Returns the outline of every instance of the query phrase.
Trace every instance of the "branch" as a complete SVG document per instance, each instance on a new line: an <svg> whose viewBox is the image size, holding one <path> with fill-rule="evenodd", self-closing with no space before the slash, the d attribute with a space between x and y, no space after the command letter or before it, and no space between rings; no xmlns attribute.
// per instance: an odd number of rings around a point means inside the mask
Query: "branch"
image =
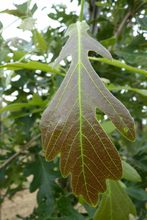
<svg viewBox="0 0 147 220"><path fill-rule="evenodd" d="M129 11L125 16L119 26L115 34L115 37L118 37L121 33L124 27L124 26L126 23L128 19L131 15L131 11Z"/></svg>
<svg viewBox="0 0 147 220"><path fill-rule="evenodd" d="M21 154L26 150L32 146L34 145L34 141L38 139L40 136L40 134L39 134L35 137L34 137L28 142L24 145L22 147L19 152L17 152L10 157L0 166L0 170L1 170L7 166L8 165L14 160Z"/></svg>

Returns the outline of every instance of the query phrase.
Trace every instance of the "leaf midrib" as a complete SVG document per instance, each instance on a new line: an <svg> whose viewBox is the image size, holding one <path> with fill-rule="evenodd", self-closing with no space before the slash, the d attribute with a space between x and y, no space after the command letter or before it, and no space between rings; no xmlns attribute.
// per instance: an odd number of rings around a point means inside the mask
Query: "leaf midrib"
<svg viewBox="0 0 147 220"><path fill-rule="evenodd" d="M83 119L82 118L82 103L81 88L81 38L80 27L79 23L77 23L77 27L78 39L78 66L77 64L78 70L78 92L79 108L79 126L80 134L79 132L80 142L81 157L82 163L82 171L85 171L84 170L84 158L83 155L84 155L83 151L83 147L82 132ZM84 174L84 172L83 172L83 176ZM85 177L84 178L85 180Z"/></svg>
<svg viewBox="0 0 147 220"><path fill-rule="evenodd" d="M77 25L78 41L78 66L77 64L78 70L78 92L79 108L79 126L80 134L79 132L80 144L81 160L82 172L84 180L85 187L87 195L87 196L89 199L91 203L92 203L92 202L89 196L86 182L85 169L84 155L83 140L83 134L82 130L83 124L83 114L82 103L81 82L81 68L82 64L81 53L81 29L79 24L77 21Z"/></svg>

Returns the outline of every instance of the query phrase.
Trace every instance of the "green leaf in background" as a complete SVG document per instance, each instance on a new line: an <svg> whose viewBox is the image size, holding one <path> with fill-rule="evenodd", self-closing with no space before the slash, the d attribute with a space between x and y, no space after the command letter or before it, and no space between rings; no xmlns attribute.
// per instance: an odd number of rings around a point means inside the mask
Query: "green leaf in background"
<svg viewBox="0 0 147 220"><path fill-rule="evenodd" d="M97 1L95 4L96 6L101 7L107 7L111 6L111 3L107 2L106 3L104 2Z"/></svg>
<svg viewBox="0 0 147 220"><path fill-rule="evenodd" d="M119 182L110 180L108 181L107 182L107 191L103 194L98 208L94 216L94 220L130 220L129 215L131 214L135 216L136 215L136 211L134 206L127 194L121 186Z"/></svg>
<svg viewBox="0 0 147 220"><path fill-rule="evenodd" d="M21 13L26 12L27 14L28 8L28 1L25 2L21 4L15 4L15 6L19 12L23 12Z"/></svg>
<svg viewBox="0 0 147 220"><path fill-rule="evenodd" d="M135 51L136 49L140 49L140 52L145 51L146 51L146 48L147 44L145 35L143 33L139 33L138 35L133 38L132 39L128 46L127 45L126 49Z"/></svg>
<svg viewBox="0 0 147 220"><path fill-rule="evenodd" d="M19 50L20 51L13 51L13 59L16 61L18 61L24 57L26 57L24 56L28 53L27 52Z"/></svg>
<svg viewBox="0 0 147 220"><path fill-rule="evenodd" d="M109 134L116 130L116 128L112 122L110 121L104 121L101 125L104 131L108 134Z"/></svg>
<svg viewBox="0 0 147 220"><path fill-rule="evenodd" d="M29 3L25 2L22 4L14 4L16 8L17 9L7 9L3 11L0 11L0 13L5 13L9 14L22 18L26 16L27 14L28 8L28 4Z"/></svg>
<svg viewBox="0 0 147 220"><path fill-rule="evenodd" d="M47 44L41 33L37 32L39 31L35 29L34 31L33 29L33 37L34 43L37 49L41 51L43 53L47 51Z"/></svg>
<svg viewBox="0 0 147 220"><path fill-rule="evenodd" d="M27 1L21 4L15 4L13 5L17 8L15 9L5 9L7 10L0 11L0 13L5 13L16 16L22 19L28 17L26 16L30 16L34 14L38 7L37 8L37 4L34 4L31 10L29 9L30 3L31 2Z"/></svg>
<svg viewBox="0 0 147 220"><path fill-rule="evenodd" d="M11 70L18 70L22 69L35 70L40 70L51 73L63 76L65 75L63 74L59 71L56 69L52 67L47 64L42 63L35 61L31 61L27 63L20 63L22 62L14 63L10 63L2 65L0 65L0 69L4 69L5 68Z"/></svg>
<svg viewBox="0 0 147 220"><path fill-rule="evenodd" d="M37 4L35 3L32 8L31 11L32 14L34 14L38 8Z"/></svg>
<svg viewBox="0 0 147 220"><path fill-rule="evenodd" d="M125 106L116 99L105 87L101 80L97 75L91 65L88 59L88 51L92 50L103 56L111 59L111 55L102 45L87 34L89 28L87 24L83 22L78 22L70 26L67 31L67 35L69 35L69 39L61 51L59 56L56 61L56 65L62 60L70 54L72 57L72 62L68 72L56 94L50 104L44 112L42 116L40 127L41 127L43 146L45 153L46 160L52 160L57 154L61 153L61 171L64 176L71 174L72 178L71 179L73 192L78 196L82 195L87 202L93 206L97 205L98 196L98 192L104 192L106 189L106 179L108 178L117 180L121 178L122 170L120 158L114 146L96 119L96 108L98 108L108 116L116 127L124 136L130 140L134 140L135 137L134 124L133 120Z"/></svg>
<svg viewBox="0 0 147 220"><path fill-rule="evenodd" d="M110 91L117 91L125 89L126 90L133 91L140 94L144 96L147 96L147 90L145 89L132 88L132 87L126 85L124 86L120 86L116 85L118 86L112 84L108 84L107 87Z"/></svg>
<svg viewBox="0 0 147 220"><path fill-rule="evenodd" d="M142 18L137 18L137 20L141 26L142 28L146 30L147 28L147 15Z"/></svg>
<svg viewBox="0 0 147 220"><path fill-rule="evenodd" d="M3 25L1 21L0 22L0 31L3 27Z"/></svg>
<svg viewBox="0 0 147 220"><path fill-rule="evenodd" d="M55 199L55 194L56 190L59 190L60 191L59 187L55 182L55 177L56 179L59 175L58 171L56 171L55 172L53 163L49 163L44 160L45 159L40 156L38 156L34 162L33 160L30 164L29 162L25 170L25 175L28 176L33 175L33 179L30 185L30 191L33 192L39 189L37 195L37 197L39 204L45 203L47 207L48 211L48 216L52 215L51 214L54 210L56 202Z"/></svg>
<svg viewBox="0 0 147 220"><path fill-rule="evenodd" d="M120 55L118 56L120 56L130 64L133 65L136 63L138 63L142 66L145 66L146 64L146 62L147 52L139 52L141 53L135 52L133 53L132 51L125 49L123 50L116 51L118 52L116 53Z"/></svg>
<svg viewBox="0 0 147 220"><path fill-rule="evenodd" d="M83 216L75 210L72 206L70 202L70 199L67 197L64 196L62 197L57 201L57 205L60 212L64 217L66 220L66 218L70 220L83 220L85 219L84 216Z"/></svg>
<svg viewBox="0 0 147 220"><path fill-rule="evenodd" d="M130 196L134 199L142 201L145 201L146 203L147 199L147 193L145 189L142 189L138 187L132 186L134 187L130 187L126 188L126 190L129 195Z"/></svg>
<svg viewBox="0 0 147 220"><path fill-rule="evenodd" d="M101 41L102 44L107 47L114 45L116 41L116 38L115 37L112 37L108 38L104 40Z"/></svg>
<svg viewBox="0 0 147 220"><path fill-rule="evenodd" d="M126 190L129 195L130 196L135 199L137 200L144 201L146 202L147 200L147 192L146 192L144 188L144 190L138 187L129 187L127 188L126 189Z"/></svg>
<svg viewBox="0 0 147 220"><path fill-rule="evenodd" d="M34 112L39 110L38 107L45 107L46 105L46 99L45 101L40 98L41 97L36 94L34 94L32 99L25 103L13 103L6 106L2 108L0 108L0 113L2 113L6 111L14 112L22 110L23 108L27 108L28 109L34 107L34 106L38 108L36 109L35 107ZM32 111L33 113L33 110Z"/></svg>
<svg viewBox="0 0 147 220"><path fill-rule="evenodd" d="M10 10L6 9L7 10L0 11L0 13L5 13L16 16L21 18L22 17L26 16L25 12L22 12L14 9Z"/></svg>
<svg viewBox="0 0 147 220"><path fill-rule="evenodd" d="M32 31L34 29L36 21L37 20L31 17L26 17L28 18L23 19L20 25L19 24L19 28L23 30L24 31L28 30L26 31Z"/></svg>
<svg viewBox="0 0 147 220"><path fill-rule="evenodd" d="M122 161L123 173L122 178L124 178L130 181L136 182L140 182L141 180L141 178L137 171L134 169L136 168L134 168L129 164L125 161Z"/></svg>
<svg viewBox="0 0 147 220"><path fill-rule="evenodd" d="M21 110L23 108L27 108L28 107L28 103L14 103L9 105L8 105L0 109L0 113L2 113L6 111L11 111L12 112Z"/></svg>

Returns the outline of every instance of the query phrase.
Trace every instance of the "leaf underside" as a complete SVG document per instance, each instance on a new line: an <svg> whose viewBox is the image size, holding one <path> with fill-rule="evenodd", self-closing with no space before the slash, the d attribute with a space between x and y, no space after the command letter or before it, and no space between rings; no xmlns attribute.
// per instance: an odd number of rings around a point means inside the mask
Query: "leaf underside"
<svg viewBox="0 0 147 220"><path fill-rule="evenodd" d="M111 59L110 53L98 42L87 34L88 26L85 22L78 22L75 24L71 25L67 31L68 39L65 45L62 49L59 56L56 61L56 64L71 54L72 58L72 61L69 69L62 83L50 104L44 112L42 116L40 127L41 126L43 147L45 152L45 156L47 160L52 160L57 155L61 153L60 166L63 176L71 175L71 183L73 192L78 196L82 195L85 200L90 204L94 206L97 204L98 197L98 193L106 191L106 179L109 178L115 180L120 179L122 175L122 168L120 158L113 144L101 127L96 118L96 108L98 108L108 116L116 127L124 136L130 140L134 140L135 135L133 119L131 117L128 111L105 87L101 80L95 72L88 59L88 51L94 51L107 58Z"/></svg>

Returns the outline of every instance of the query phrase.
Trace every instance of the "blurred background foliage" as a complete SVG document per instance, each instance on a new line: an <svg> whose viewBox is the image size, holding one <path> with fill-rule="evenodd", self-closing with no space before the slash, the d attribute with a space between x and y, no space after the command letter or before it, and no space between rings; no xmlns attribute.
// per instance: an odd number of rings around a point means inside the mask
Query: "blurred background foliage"
<svg viewBox="0 0 147 220"><path fill-rule="evenodd" d="M66 40L64 33L67 27L71 24L77 21L78 17L76 10L67 14L67 4L53 5L53 12L47 11L50 18L59 22L59 27L53 29L48 23L48 28L41 32L35 27L35 20L33 16L37 9L37 4L31 5L29 0L21 4L15 5L15 9L2 11L0 13L5 13L13 15L21 19L20 29L30 31L32 36L29 42L19 38L14 38L6 40L0 35L0 91L1 95L0 102L1 107L0 142L1 151L0 158L0 162L1 166L0 171L1 203L7 198L11 199L17 192L29 187L30 192L37 191L37 207L33 210L31 215L26 218L19 216L16 218L30 220L36 219L45 220L50 220L57 219L70 220L93 219L94 215L96 220L108 220L101 207L106 198L107 194L101 196L101 201L97 208L91 208L81 200L72 195L68 177L67 179L62 178L59 169L59 157L51 162L45 162L43 155L41 145L39 125L41 114L61 83L71 60L67 59L59 68L55 69L49 64L53 62L59 53ZM91 60L93 66L108 88L116 97L124 103L134 118L136 127L136 141L131 143L123 138L115 129L111 122L98 111L98 119L101 121L104 128L111 137L120 153L122 159L127 162L124 169L125 173L121 182L121 186L123 188L124 197L130 197L133 203L129 201L128 205L137 212L137 217L125 217L121 218L119 211L115 205L121 197L119 197L120 190L118 186L113 185L112 190L115 196L113 197L114 213L112 220L127 220L132 219L147 220L147 125L147 73L145 70L147 66L147 0L87 0L85 3L84 15L87 22L90 26L91 35L101 42L104 46L108 48L114 59L119 60L119 65L106 63L97 55L90 52L89 56L95 55L96 59ZM3 30L3 25L0 21L1 34ZM126 208L125 206L121 208L124 213ZM133 71L129 66L136 67ZM29 176L33 176L31 182ZM124 63L128 65L125 69Z"/></svg>

